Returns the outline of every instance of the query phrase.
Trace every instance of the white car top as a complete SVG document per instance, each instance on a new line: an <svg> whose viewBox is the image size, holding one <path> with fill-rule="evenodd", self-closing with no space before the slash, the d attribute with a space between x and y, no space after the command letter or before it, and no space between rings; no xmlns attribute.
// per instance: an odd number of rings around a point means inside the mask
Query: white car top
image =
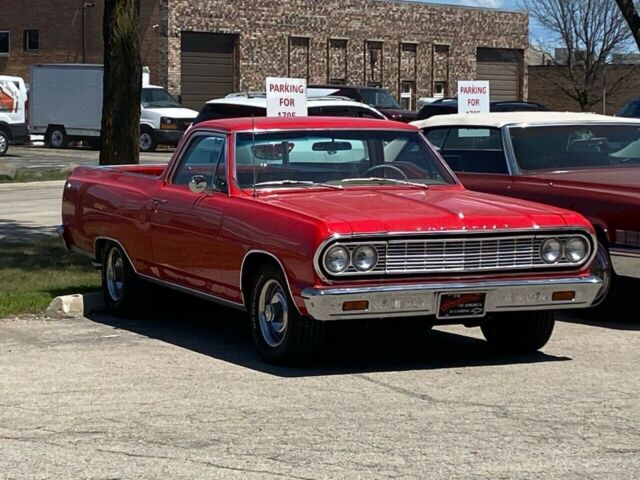
<svg viewBox="0 0 640 480"><path fill-rule="evenodd" d="M331 98L329 97L312 97L307 97L307 104L308 108L316 107L339 106L347 106L356 107L367 110L382 119L386 118L385 115L369 105L340 97ZM244 95L240 94L230 94L226 97L207 101L206 104L218 104L239 105L266 109L266 96L261 93Z"/></svg>
<svg viewBox="0 0 640 480"><path fill-rule="evenodd" d="M632 119L588 113L533 111L528 112L498 112L478 114L463 114L441 115L434 116L428 119L411 122L411 124L419 128L431 128L440 126L465 125L477 127L486 127L501 128L508 125L525 124L535 125L582 124L586 123L603 124L619 124L640 123L640 119Z"/></svg>

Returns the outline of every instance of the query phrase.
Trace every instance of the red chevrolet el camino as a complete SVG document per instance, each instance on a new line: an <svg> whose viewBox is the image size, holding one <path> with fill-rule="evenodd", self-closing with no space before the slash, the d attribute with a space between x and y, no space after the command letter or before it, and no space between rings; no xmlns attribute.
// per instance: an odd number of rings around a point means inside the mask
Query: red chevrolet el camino
<svg viewBox="0 0 640 480"><path fill-rule="evenodd" d="M321 346L325 322L392 317L424 317L425 327L443 323L480 326L488 342L498 348L527 352L542 348L552 333L555 309L588 307L603 294L603 281L595 274L596 238L592 226L579 214L558 208L465 190L416 127L384 120L315 117L286 119L264 118L208 121L188 131L168 166L78 167L64 186L61 234L67 246L91 257L102 269L104 293L108 308L117 315L140 304L139 287L142 281L152 282L247 311L257 351L268 361L281 362L309 357Z"/></svg>

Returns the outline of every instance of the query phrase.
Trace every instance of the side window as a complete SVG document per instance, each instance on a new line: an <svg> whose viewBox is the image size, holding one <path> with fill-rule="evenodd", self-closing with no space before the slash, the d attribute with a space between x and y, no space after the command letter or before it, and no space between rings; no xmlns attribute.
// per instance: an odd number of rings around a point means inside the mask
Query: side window
<svg viewBox="0 0 640 480"><path fill-rule="evenodd" d="M427 130L423 130L427 138L436 148L441 149L443 145L449 131L449 128L441 128L439 129Z"/></svg>
<svg viewBox="0 0 640 480"><path fill-rule="evenodd" d="M264 117L267 111L263 108L249 106L217 103L213 103L209 104L205 104L193 123L195 124L210 120L232 118L249 117L253 116L260 117Z"/></svg>
<svg viewBox="0 0 640 480"><path fill-rule="evenodd" d="M386 118L377 114L373 111L360 107L353 107L354 115L362 118L379 119L383 119Z"/></svg>
<svg viewBox="0 0 640 480"><path fill-rule="evenodd" d="M353 116L348 106L325 106L320 108L321 111L321 115L325 116L340 117L349 117Z"/></svg>
<svg viewBox="0 0 640 480"><path fill-rule="evenodd" d="M443 140L443 144L440 148L440 153L454 171L460 172L506 174L508 173L505 156L502 147L502 140L501 131L496 128L458 127L451 129Z"/></svg>
<svg viewBox="0 0 640 480"><path fill-rule="evenodd" d="M225 137L216 135L200 135L193 138L182 156L181 161L173 177L172 183L178 185L188 185L193 176L198 175L203 175L210 187L222 190L226 190L226 172Z"/></svg>

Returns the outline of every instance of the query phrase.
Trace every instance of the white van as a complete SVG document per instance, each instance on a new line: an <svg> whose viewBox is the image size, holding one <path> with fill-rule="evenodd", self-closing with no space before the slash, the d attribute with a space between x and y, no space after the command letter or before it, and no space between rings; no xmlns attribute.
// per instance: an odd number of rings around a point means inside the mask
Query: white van
<svg viewBox="0 0 640 480"><path fill-rule="evenodd" d="M27 91L25 83L21 77L5 76L0 76L0 156L6 155L10 143L25 143L29 141L29 132L27 124Z"/></svg>
<svg viewBox="0 0 640 480"><path fill-rule="evenodd" d="M103 66L83 64L50 64L31 66L30 115L30 133L45 135L45 143L54 148L65 148L70 140L84 140L94 147L99 147L102 111ZM146 85L142 87L141 100L141 124L140 147L141 151L153 151L158 144L176 145L184 132L196 117L198 112L183 107L161 86Z"/></svg>

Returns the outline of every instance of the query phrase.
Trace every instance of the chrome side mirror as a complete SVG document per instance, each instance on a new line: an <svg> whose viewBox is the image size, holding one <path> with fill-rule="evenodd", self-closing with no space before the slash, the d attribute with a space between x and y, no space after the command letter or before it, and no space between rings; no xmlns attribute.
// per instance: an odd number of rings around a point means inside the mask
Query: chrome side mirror
<svg viewBox="0 0 640 480"><path fill-rule="evenodd" d="M202 175L194 175L189 182L188 186L191 192L196 193L203 193L207 187L207 183L206 178Z"/></svg>

